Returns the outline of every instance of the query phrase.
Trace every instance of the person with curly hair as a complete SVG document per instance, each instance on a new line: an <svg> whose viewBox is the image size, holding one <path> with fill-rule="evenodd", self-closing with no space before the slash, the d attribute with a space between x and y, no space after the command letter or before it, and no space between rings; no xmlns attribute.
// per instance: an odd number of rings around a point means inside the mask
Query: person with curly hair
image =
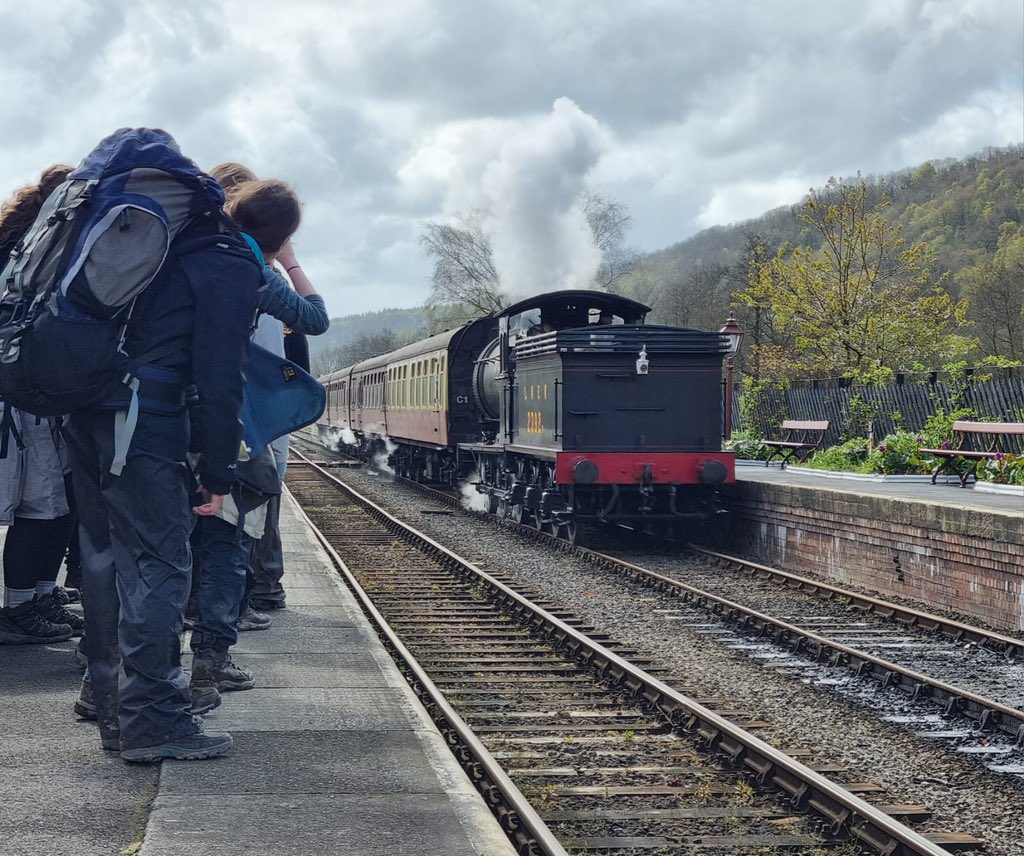
<svg viewBox="0 0 1024 856"><path fill-rule="evenodd" d="M65 608L65 596L55 582L74 527L68 451L61 432L61 418L40 418L11 409L16 442L0 460L0 525L9 526L3 549L4 600L0 615L0 644L52 643L66 640L83 632L84 618ZM38 182L20 189L0 207L0 271L4 268L25 233L29 230L47 197L66 179L73 167L57 163L44 170Z"/></svg>

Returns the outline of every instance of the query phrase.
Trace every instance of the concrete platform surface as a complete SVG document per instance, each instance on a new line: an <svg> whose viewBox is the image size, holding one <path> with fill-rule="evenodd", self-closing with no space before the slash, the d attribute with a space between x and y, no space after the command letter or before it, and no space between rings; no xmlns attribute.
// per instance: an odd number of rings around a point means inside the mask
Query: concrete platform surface
<svg viewBox="0 0 1024 856"><path fill-rule="evenodd" d="M513 856L514 850L466 778L312 535L305 529L290 494L282 502L281 525L285 556L288 609L273 612L270 630L242 634L234 658L255 671L258 685L253 690L226 694L222 706L207 717L208 731L229 730L236 744L228 757L192 762L167 761L159 765L128 765L117 754L101 751L95 724L78 721L71 710L81 681L70 643L47 646L0 646L0 700L4 711L0 733L0 854L6 856L251 856L342 854L349 856L415 856L428 853L455 856Z"/></svg>
<svg viewBox="0 0 1024 856"><path fill-rule="evenodd" d="M752 465L743 464L736 466L737 481L752 481L784 485L794 485L836 492L843 492L858 495L891 497L930 504L937 504L1024 516L1024 497L1017 495L989 493L975 490L971 487L962 488L957 484L931 484L927 482L893 482L831 477L801 471L800 467L788 467L781 469L776 465L766 467L761 463Z"/></svg>

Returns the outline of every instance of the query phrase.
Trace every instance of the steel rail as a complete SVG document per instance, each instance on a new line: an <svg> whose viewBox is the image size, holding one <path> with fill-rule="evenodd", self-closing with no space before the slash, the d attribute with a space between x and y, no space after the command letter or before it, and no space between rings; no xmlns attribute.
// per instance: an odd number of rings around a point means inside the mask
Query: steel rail
<svg viewBox="0 0 1024 856"><path fill-rule="evenodd" d="M449 745L458 747L458 759L507 834L517 839L515 845L522 856L569 856L565 850L528 801L468 725L451 706L416 659L395 633L325 536L299 506L300 516L334 563L387 645L401 660L417 694L429 700L425 706ZM387 514L296 450L291 450L304 464L377 513Z"/></svg>
<svg viewBox="0 0 1024 856"><path fill-rule="evenodd" d="M834 666L844 665L854 669L858 676L872 677L880 682L883 687L896 686L906 690L914 701L930 698L940 704L947 714L961 713L977 720L982 729L996 727L1013 737L1019 745L1024 745L1024 712L958 687L953 686L738 603L618 558L588 550L591 560L627 571L635 578L654 584L662 591L680 594L684 601L739 622L744 627L753 627L762 636L770 636L777 644L788 644L797 653L808 647L819 662L825 660Z"/></svg>
<svg viewBox="0 0 1024 856"><path fill-rule="evenodd" d="M306 460L308 466L366 508L393 531L420 544L452 570L486 582L502 601L521 614L530 616L530 623L595 670L600 677L630 690L637 697L659 710L673 725L697 734L708 746L725 754L735 764L746 766L762 784L770 784L787 795L794 806L807 806L830 821L833 835L845 830L885 856L949 856L946 850L825 777L637 667L596 642L423 533L402 522L332 474ZM335 552L328 548L335 561L345 567Z"/></svg>
<svg viewBox="0 0 1024 856"><path fill-rule="evenodd" d="M826 599L845 598L856 607L867 610L876 615L931 632L939 632L956 642L967 641L979 644L1013 658L1024 658L1024 639L1012 637L963 623L934 614L879 599L748 560L735 557L695 545L688 545L690 550L698 555L708 557L761 577L769 577L786 583L788 587L817 595Z"/></svg>

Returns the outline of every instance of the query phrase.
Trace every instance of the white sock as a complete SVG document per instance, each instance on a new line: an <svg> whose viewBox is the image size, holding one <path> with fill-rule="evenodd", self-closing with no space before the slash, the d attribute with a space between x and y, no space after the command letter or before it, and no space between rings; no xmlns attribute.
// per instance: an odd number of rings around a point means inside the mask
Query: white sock
<svg viewBox="0 0 1024 856"><path fill-rule="evenodd" d="M19 606L24 603L33 600L35 593L35 589L15 589L4 587L4 607L9 609Z"/></svg>
<svg viewBox="0 0 1024 856"><path fill-rule="evenodd" d="M55 581L37 581L35 589L36 596L50 596L56 586Z"/></svg>

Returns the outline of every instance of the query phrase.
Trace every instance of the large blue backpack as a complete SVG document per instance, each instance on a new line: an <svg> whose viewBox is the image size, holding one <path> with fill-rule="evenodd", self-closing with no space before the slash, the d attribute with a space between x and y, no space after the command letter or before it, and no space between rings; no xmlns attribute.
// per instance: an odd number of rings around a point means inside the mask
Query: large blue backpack
<svg viewBox="0 0 1024 856"><path fill-rule="evenodd" d="M103 139L46 201L37 218L11 254L0 276L0 397L7 404L37 416L57 416L100 404L119 388L132 387L136 368L167 355L162 353L126 354L123 346L135 301L159 273L178 234L198 216L219 218L224 196L220 185L181 153L172 137L162 130L125 128ZM245 245L225 227L224 241Z"/></svg>
<svg viewBox="0 0 1024 856"><path fill-rule="evenodd" d="M0 397L6 406L0 430L0 458L7 452L10 406L38 416L56 416L115 401L127 401L116 422L114 474L121 471L140 405L139 392L147 366L183 347L177 340L147 353L127 354L125 343L136 299L156 278L170 253L193 252L216 244L251 259L249 248L221 214L224 197L220 185L181 153L174 139L163 130L125 127L104 138L46 201L35 221L12 252L0 276ZM199 217L210 217L216 224L202 240L190 240L187 247L175 244L175 238Z"/></svg>

